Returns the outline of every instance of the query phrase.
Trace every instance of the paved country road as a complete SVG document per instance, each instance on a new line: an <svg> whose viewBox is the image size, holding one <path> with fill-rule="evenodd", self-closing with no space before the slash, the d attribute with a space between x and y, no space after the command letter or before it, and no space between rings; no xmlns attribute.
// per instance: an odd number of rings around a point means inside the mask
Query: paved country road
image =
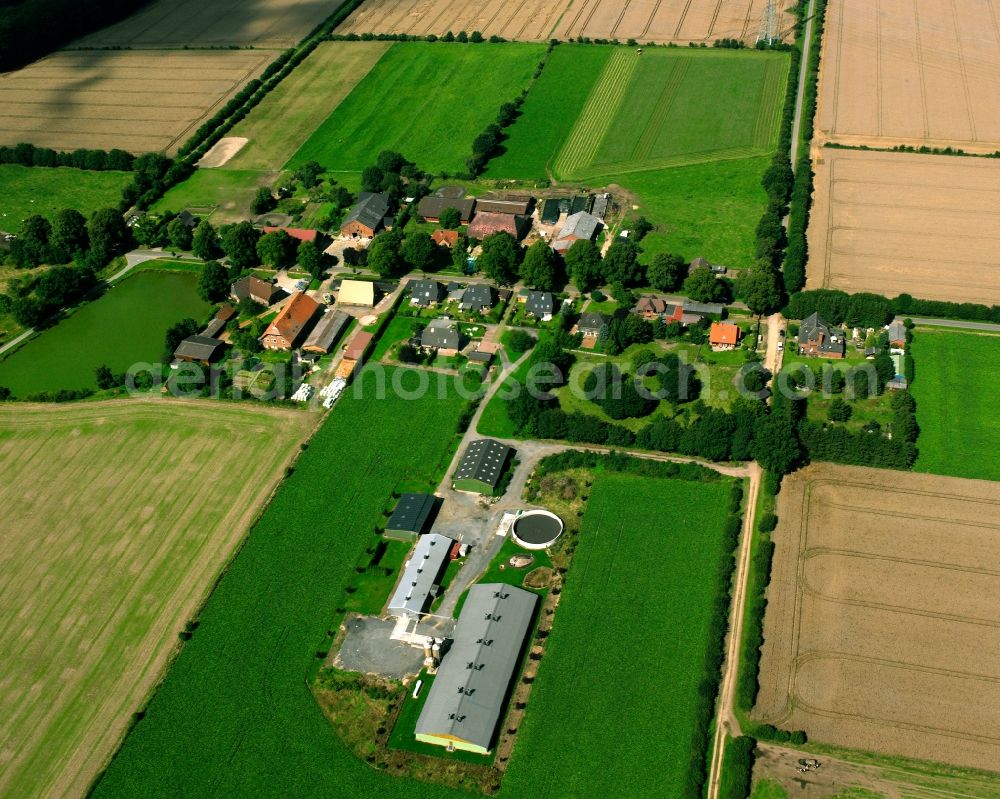
<svg viewBox="0 0 1000 799"><path fill-rule="evenodd" d="M803 43L803 50L801 59L794 114L790 153L791 166L794 172L797 165L805 85L812 42L812 38L815 10L815 0L810 0L806 15L806 22Z"/></svg>
<svg viewBox="0 0 1000 799"><path fill-rule="evenodd" d="M1000 333L1000 324L957 320L905 317L910 319L915 325L954 328L987 332L996 332Z"/></svg>

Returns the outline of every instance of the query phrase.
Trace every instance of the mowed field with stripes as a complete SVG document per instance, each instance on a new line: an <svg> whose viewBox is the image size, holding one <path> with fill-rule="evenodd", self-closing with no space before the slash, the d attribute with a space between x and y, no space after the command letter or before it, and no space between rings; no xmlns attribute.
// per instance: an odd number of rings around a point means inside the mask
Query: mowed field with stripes
<svg viewBox="0 0 1000 799"><path fill-rule="evenodd" d="M776 53L717 51L702 52L673 49L647 50L641 54L631 48L565 46L557 48L526 102L521 117L510 132L505 154L489 166L489 177L525 179L551 177L561 180L584 180L724 160L741 159L770 154L776 145L788 69L787 55Z"/></svg>
<svg viewBox="0 0 1000 799"><path fill-rule="evenodd" d="M182 631L274 488L317 418L306 412L206 402L117 400L57 406L9 405L0 411L0 499L5 510L3 548L0 552L0 606L8 610L0 624L4 666L0 673L0 795L12 797L81 797L108 759L165 667Z"/></svg>

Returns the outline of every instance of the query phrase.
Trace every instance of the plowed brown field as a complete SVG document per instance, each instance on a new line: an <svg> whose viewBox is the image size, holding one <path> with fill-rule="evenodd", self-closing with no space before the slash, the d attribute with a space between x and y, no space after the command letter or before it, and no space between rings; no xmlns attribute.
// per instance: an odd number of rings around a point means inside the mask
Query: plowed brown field
<svg viewBox="0 0 1000 799"><path fill-rule="evenodd" d="M566 40L575 37L635 39L641 42L664 42L711 41L721 38L737 38L754 43L767 0L626 0L620 3L609 0L493 0L485 4L464 0L458 3L445 0L370 0L361 5L338 30L344 33L403 33L422 35L479 31L486 37L496 35L512 40L543 41L553 38ZM779 12L778 29L785 32L792 23L788 15Z"/></svg>
<svg viewBox="0 0 1000 799"><path fill-rule="evenodd" d="M955 146L974 152L1000 150L1000 0L830 0L827 9L816 129L818 142L831 140L846 144Z"/></svg>
<svg viewBox="0 0 1000 799"><path fill-rule="evenodd" d="M996 769L1000 759L1000 497L999 483L819 464L786 479L778 499L779 525L774 535L775 555L767 610L757 718L790 729L804 729L812 740L969 767Z"/></svg>
<svg viewBox="0 0 1000 799"><path fill-rule="evenodd" d="M0 75L0 144L12 145L24 141L61 150L119 148L135 153L164 150L170 155L210 116L275 57L275 52L254 50L216 51L64 51L48 56L20 70Z"/></svg>
<svg viewBox="0 0 1000 799"><path fill-rule="evenodd" d="M906 292L916 297L961 302L1000 304L1000 161L976 158L826 149L815 168L815 196L809 231L808 288L835 288L850 292L869 291L891 296Z"/></svg>

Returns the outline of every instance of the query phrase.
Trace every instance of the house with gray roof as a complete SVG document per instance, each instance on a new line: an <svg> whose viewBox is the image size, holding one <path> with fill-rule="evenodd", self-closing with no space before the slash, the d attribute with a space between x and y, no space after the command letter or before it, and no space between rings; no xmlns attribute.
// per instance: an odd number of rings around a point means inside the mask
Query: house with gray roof
<svg viewBox="0 0 1000 799"><path fill-rule="evenodd" d="M493 439L479 439L470 443L453 476L453 487L458 490L492 495L497 488L505 468L514 453L512 448Z"/></svg>
<svg viewBox="0 0 1000 799"><path fill-rule="evenodd" d="M400 617L419 618L425 611L435 593L454 541L447 537L434 533L419 536L412 554L404 566L403 573L389 602L388 609L390 615Z"/></svg>
<svg viewBox="0 0 1000 799"><path fill-rule="evenodd" d="M437 304L444 296L444 288L437 280L411 280L409 285L411 296L411 304L420 307L426 307Z"/></svg>
<svg viewBox="0 0 1000 799"><path fill-rule="evenodd" d="M384 531L386 536L399 540L414 540L418 536L423 534L427 528L438 502L437 498L430 494L404 493L400 497L392 514L388 520Z"/></svg>
<svg viewBox="0 0 1000 799"><path fill-rule="evenodd" d="M525 312L542 321L547 321L551 319L555 308L555 301L551 292L533 291L527 291L525 298Z"/></svg>
<svg viewBox="0 0 1000 799"><path fill-rule="evenodd" d="M512 682L515 678L519 661L532 626L538 602L538 595L515 586L499 583L485 583L471 586L456 626L451 647L444 656L415 727L416 741L482 754L489 754L494 744Z"/></svg>
<svg viewBox="0 0 1000 799"><path fill-rule="evenodd" d="M607 325L609 320L604 314L593 312L586 312L581 315L576 326L577 332L581 333L585 338L599 336L601 329Z"/></svg>
<svg viewBox="0 0 1000 799"><path fill-rule="evenodd" d="M384 193L361 192L355 205L348 214L340 228L341 235L355 237L372 237L385 226L389 211L389 195Z"/></svg>
<svg viewBox="0 0 1000 799"><path fill-rule="evenodd" d="M485 313L492 309L496 301L495 293L490 285L482 283L476 283L468 286L463 293L460 305L461 310L465 311Z"/></svg>
<svg viewBox="0 0 1000 799"><path fill-rule="evenodd" d="M846 335L844 331L831 326L815 312L801 322L797 339L799 354L814 357L841 359L845 356L846 348Z"/></svg>
<svg viewBox="0 0 1000 799"><path fill-rule="evenodd" d="M600 219L585 211L580 211L569 216L551 244L552 249L561 253L566 251L576 240L594 240L602 224Z"/></svg>
<svg viewBox="0 0 1000 799"><path fill-rule="evenodd" d="M434 350L440 355L448 356L456 354L461 344L461 336L456 322L441 317L430 321L421 334L420 345L424 350Z"/></svg>

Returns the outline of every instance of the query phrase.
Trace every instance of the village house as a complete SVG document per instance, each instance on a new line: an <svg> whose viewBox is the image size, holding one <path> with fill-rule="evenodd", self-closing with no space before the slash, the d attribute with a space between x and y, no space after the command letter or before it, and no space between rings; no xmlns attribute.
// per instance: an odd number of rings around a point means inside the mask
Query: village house
<svg viewBox="0 0 1000 799"><path fill-rule="evenodd" d="M244 299L248 298L264 306L269 306L278 299L283 292L280 288L269 282L253 276L238 279L232 284L230 294L231 298L238 302Z"/></svg>
<svg viewBox="0 0 1000 799"><path fill-rule="evenodd" d="M841 359L845 356L846 348L846 336L843 330L832 328L815 312L801 322L797 341L799 354L814 357L821 357L833 359Z"/></svg>
<svg viewBox="0 0 1000 799"><path fill-rule="evenodd" d="M668 313L668 309L673 309L677 307L670 304L661 298L650 296L642 296L634 307L633 312L648 321L654 321L657 319L662 318Z"/></svg>
<svg viewBox="0 0 1000 799"><path fill-rule="evenodd" d="M900 320L893 320L887 329L889 348L898 349L904 349L906 342L906 328L904 323Z"/></svg>
<svg viewBox="0 0 1000 799"><path fill-rule="evenodd" d="M444 296L444 290L442 285L436 280L414 280L409 283L411 297L410 304L420 307L427 307L438 304Z"/></svg>
<svg viewBox="0 0 1000 799"><path fill-rule="evenodd" d="M296 293L282 309L279 314L265 330L260 340L263 347L269 350L281 350L288 351L294 349L304 337L321 310L321 306L311 297L303 293Z"/></svg>
<svg viewBox="0 0 1000 799"><path fill-rule="evenodd" d="M420 346L426 351L436 351L438 355L449 357L457 354L461 343L461 338L458 327L454 321L442 318L438 318L430 321L421 335Z"/></svg>
<svg viewBox="0 0 1000 799"><path fill-rule="evenodd" d="M373 238L381 229L391 226L391 220L388 216L389 208L389 196L383 193L361 192L357 202L345 219L340 228L341 236L360 238Z"/></svg>
<svg viewBox="0 0 1000 799"><path fill-rule="evenodd" d="M461 311L471 312L488 313L493 307L495 303L495 295L491 286L481 283L476 283L468 286L462 294L460 305Z"/></svg>
<svg viewBox="0 0 1000 799"><path fill-rule="evenodd" d="M458 231L439 228L433 231L431 235L432 240L437 246L451 249L457 244L459 235Z"/></svg>
<svg viewBox="0 0 1000 799"><path fill-rule="evenodd" d="M535 291L529 291L522 297L525 304L525 313L542 321L549 321L552 319L555 304L553 295L549 292Z"/></svg>
<svg viewBox="0 0 1000 799"><path fill-rule="evenodd" d="M601 331L608 323L608 318L604 314L593 312L586 312L581 315L572 332L581 333L584 339L595 339L599 337Z"/></svg>
<svg viewBox="0 0 1000 799"><path fill-rule="evenodd" d="M739 342L741 331L737 325L725 322L712 322L709 332L709 343L713 351L727 351L734 350Z"/></svg>

